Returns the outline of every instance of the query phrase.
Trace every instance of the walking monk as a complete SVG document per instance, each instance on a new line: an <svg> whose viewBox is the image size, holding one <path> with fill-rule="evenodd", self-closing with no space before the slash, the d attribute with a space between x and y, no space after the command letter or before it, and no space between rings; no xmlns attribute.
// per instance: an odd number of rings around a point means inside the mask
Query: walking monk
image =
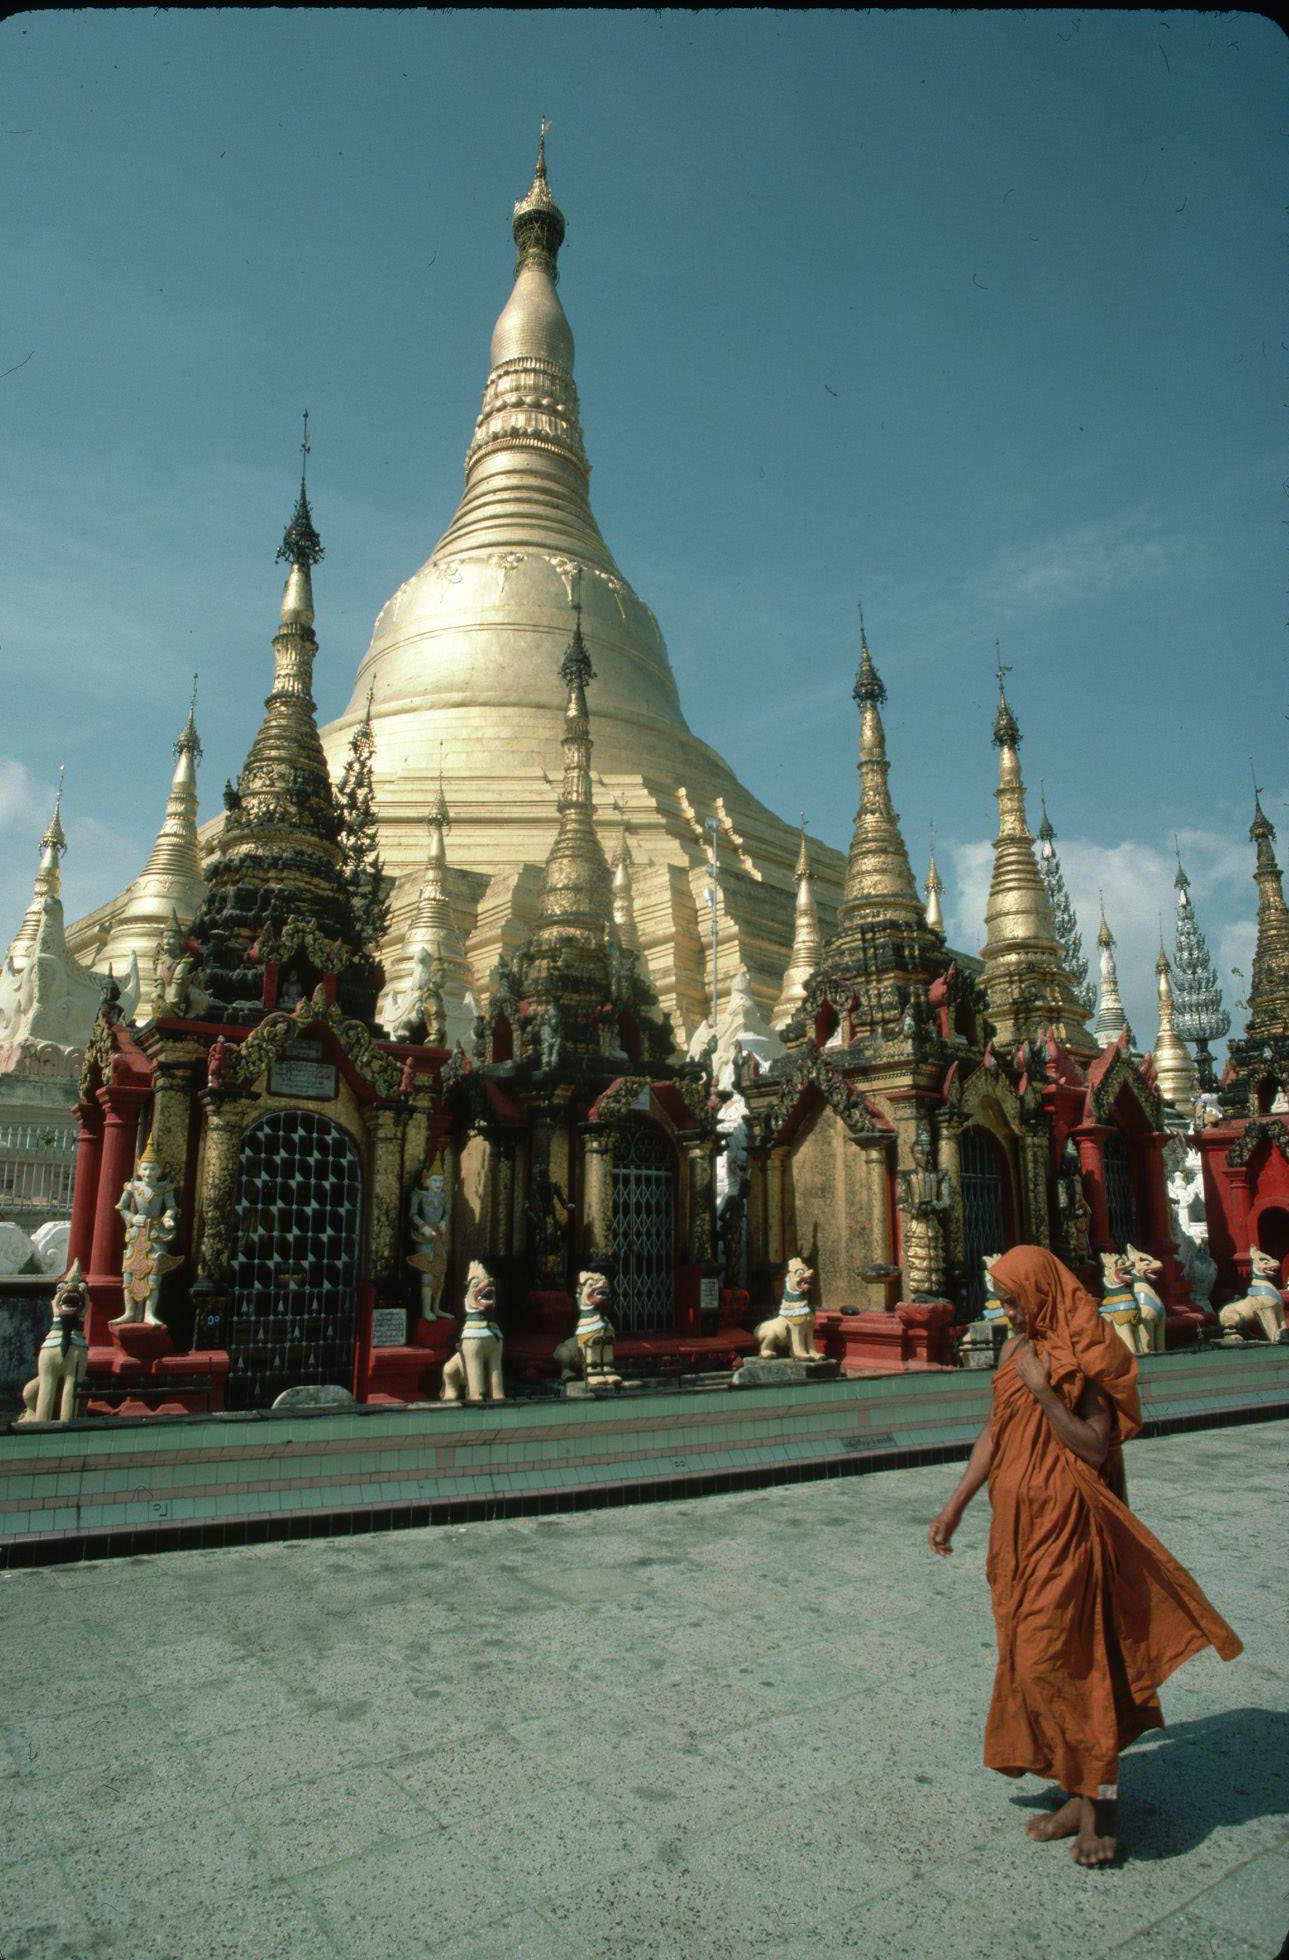
<svg viewBox="0 0 1289 1960"><path fill-rule="evenodd" d="M1164 1726L1156 1689L1181 1663L1210 1644L1225 1661L1241 1652L1241 1643L1188 1574L1127 1509L1120 1445L1141 1428L1136 1359L1101 1317L1097 1303L1050 1251L1022 1244L992 1266L992 1284L1012 1330L994 1380L992 1415L951 1498L929 1529L929 1543L944 1556L969 1500L987 1479L992 1509L987 1568L996 1622L999 1660L984 1742L984 1764L1012 1777L1031 1772L1057 1782L1068 1795L1061 1807L1026 1826L1032 1839L1075 1837L1071 1855L1083 1866L1108 1864L1116 1853L1118 1756L1144 1730Z"/></svg>

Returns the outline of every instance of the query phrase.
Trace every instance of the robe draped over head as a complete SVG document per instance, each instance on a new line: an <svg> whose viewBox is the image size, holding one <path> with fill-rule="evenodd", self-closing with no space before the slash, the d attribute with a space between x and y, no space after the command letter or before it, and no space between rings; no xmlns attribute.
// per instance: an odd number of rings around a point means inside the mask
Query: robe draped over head
<svg viewBox="0 0 1289 1960"><path fill-rule="evenodd" d="M1098 1304L1067 1267L1047 1249L1033 1245L1018 1245L1003 1255L991 1267L991 1280L1016 1300L1025 1313L1028 1333L1049 1359L1052 1386L1081 1377L1094 1383L1109 1399L1116 1415L1116 1440L1123 1442L1139 1432L1142 1422L1135 1357L1102 1317Z"/></svg>
<svg viewBox="0 0 1289 1960"><path fill-rule="evenodd" d="M1187 1572L1129 1509L1112 1468L1120 1453L1114 1447L1100 1472L1061 1440L1044 1404L1019 1376L1013 1346L994 1375L989 1484L992 1514L987 1568L998 1636L999 1662L985 1736L985 1764L1011 1777L1029 1772L1053 1778L1069 1792L1091 1797L1110 1793L1117 1781L1119 1752L1143 1731L1163 1725L1156 1689L1181 1663L1210 1643L1224 1660L1240 1653L1240 1641ZM992 1266L994 1283L1023 1309L1030 1338L1048 1360L1050 1385L1067 1409L1075 1412L1089 1382L1110 1399L1120 1440L1141 1429L1136 1359L1102 1319L1096 1302L1057 1258L1043 1248L1019 1245Z"/></svg>

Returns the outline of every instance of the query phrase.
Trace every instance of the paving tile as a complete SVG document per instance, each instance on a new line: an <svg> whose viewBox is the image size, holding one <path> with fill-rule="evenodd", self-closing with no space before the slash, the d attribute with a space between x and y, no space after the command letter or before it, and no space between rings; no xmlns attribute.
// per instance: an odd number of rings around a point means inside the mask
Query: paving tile
<svg viewBox="0 0 1289 1960"><path fill-rule="evenodd" d="M1226 1930L1221 1930L1185 1909L1168 1917L1110 1950L1114 1956L1123 1956L1123 1960L1256 1960L1272 1960L1272 1949L1265 1944L1253 1944Z"/></svg>
<svg viewBox="0 0 1289 1960"><path fill-rule="evenodd" d="M1233 1934L1272 1954L1289 1935L1289 1872L1281 1858L1265 1854L1231 1872L1208 1889L1191 1898L1186 1909L1198 1919L1227 1934Z"/></svg>

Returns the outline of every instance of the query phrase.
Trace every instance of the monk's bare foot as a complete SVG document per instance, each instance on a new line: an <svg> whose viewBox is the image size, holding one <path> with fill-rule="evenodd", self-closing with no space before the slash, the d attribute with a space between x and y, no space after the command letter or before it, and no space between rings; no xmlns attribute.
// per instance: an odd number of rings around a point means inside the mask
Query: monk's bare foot
<svg viewBox="0 0 1289 1960"><path fill-rule="evenodd" d="M1025 1827L1026 1832L1034 1841L1045 1842L1058 1838L1074 1836L1081 1824L1083 1799L1074 1795L1054 1811L1028 1821Z"/></svg>
<svg viewBox="0 0 1289 1960"><path fill-rule="evenodd" d="M1111 1864L1116 1857L1117 1803L1113 1800L1095 1800L1082 1798L1078 1835L1070 1853L1074 1860L1084 1866L1093 1867Z"/></svg>

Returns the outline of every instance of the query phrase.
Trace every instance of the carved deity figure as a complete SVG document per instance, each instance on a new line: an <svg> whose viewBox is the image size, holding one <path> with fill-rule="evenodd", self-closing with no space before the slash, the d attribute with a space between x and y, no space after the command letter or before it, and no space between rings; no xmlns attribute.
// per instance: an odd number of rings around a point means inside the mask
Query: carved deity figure
<svg viewBox="0 0 1289 1960"><path fill-rule="evenodd" d="M168 1251L178 1231L180 1213L177 1192L155 1159L150 1140L133 1178L126 1183L117 1205L125 1225L122 1276L124 1311L110 1326L142 1325L163 1326L157 1311L163 1275L183 1262L180 1255Z"/></svg>
<svg viewBox="0 0 1289 1960"><path fill-rule="evenodd" d="M816 1275L798 1255L789 1260L778 1315L761 1323L754 1329L761 1359L787 1355L795 1359L821 1359L814 1341L815 1313L809 1298Z"/></svg>
<svg viewBox="0 0 1289 1960"><path fill-rule="evenodd" d="M1149 1253L1139 1250L1130 1243L1125 1247L1125 1258L1140 1316L1138 1340L1140 1353L1163 1352L1165 1343L1165 1306L1153 1283L1163 1272L1162 1262Z"/></svg>
<svg viewBox="0 0 1289 1960"><path fill-rule="evenodd" d="M209 1050L207 1061L207 1080L209 1088L218 1089L226 1086L228 1069L236 1052L235 1045L226 1039L223 1035L219 1035Z"/></svg>
<svg viewBox="0 0 1289 1960"><path fill-rule="evenodd" d="M24 1413L17 1419L21 1422L70 1421L75 1417L78 1392L88 1368L88 1344L81 1325L90 1303L88 1289L77 1259L59 1281L53 1295L51 1325L38 1353L36 1377L23 1388Z"/></svg>
<svg viewBox="0 0 1289 1960"><path fill-rule="evenodd" d="M919 1121L913 1146L914 1168L898 1171L899 1208L905 1220L902 1233L904 1297L917 1301L935 1301L944 1298L945 1280L944 1219L952 1204L952 1185L948 1172L935 1170L931 1134L925 1122Z"/></svg>
<svg viewBox="0 0 1289 1960"><path fill-rule="evenodd" d="M1250 1249L1251 1275L1248 1294L1221 1307L1218 1317L1226 1340L1233 1345L1245 1341L1256 1328L1270 1342L1277 1342L1282 1336L1286 1321L1283 1295L1278 1284L1278 1261L1252 1244Z"/></svg>
<svg viewBox="0 0 1289 1960"><path fill-rule="evenodd" d="M568 1381L583 1377L589 1387L617 1388L621 1386L621 1376L614 1371L614 1329L607 1312L611 1297L609 1278L597 1271L584 1271L578 1274L577 1295L577 1321L572 1335L554 1349L554 1358L560 1367L562 1380Z"/></svg>
<svg viewBox="0 0 1289 1960"><path fill-rule="evenodd" d="M541 1015L538 1027L540 1066L543 1070L553 1070L558 1067L562 1052L562 1025L559 1011L554 1002L549 1002Z"/></svg>
<svg viewBox="0 0 1289 1960"><path fill-rule="evenodd" d="M1142 1345L1141 1314L1134 1291L1131 1272L1124 1254L1111 1249L1100 1254L1103 1283L1103 1291L1100 1312L1132 1353L1148 1351Z"/></svg>
<svg viewBox="0 0 1289 1960"><path fill-rule="evenodd" d="M470 1262L464 1304L464 1315L456 1350L443 1367L441 1399L445 1401L500 1401L505 1399L501 1368L503 1344L502 1331L492 1317L495 1306L495 1283L479 1261Z"/></svg>
<svg viewBox="0 0 1289 1960"><path fill-rule="evenodd" d="M1091 1263L1093 1259L1091 1236L1093 1214L1083 1190L1081 1175L1075 1166L1061 1177L1057 1186L1065 1255L1070 1264L1077 1267Z"/></svg>
<svg viewBox="0 0 1289 1960"><path fill-rule="evenodd" d="M408 1230L415 1249L408 1256L408 1264L420 1274L420 1313L424 1320L453 1319L452 1315L440 1307L448 1263L449 1201L445 1177L427 1164L422 1169L410 1197L408 1211Z"/></svg>
<svg viewBox="0 0 1289 1960"><path fill-rule="evenodd" d="M176 913L172 910L171 921L158 941L153 962L153 1014L191 1018L198 1017L211 1007L211 998L196 982L197 963L185 930L180 924Z"/></svg>

